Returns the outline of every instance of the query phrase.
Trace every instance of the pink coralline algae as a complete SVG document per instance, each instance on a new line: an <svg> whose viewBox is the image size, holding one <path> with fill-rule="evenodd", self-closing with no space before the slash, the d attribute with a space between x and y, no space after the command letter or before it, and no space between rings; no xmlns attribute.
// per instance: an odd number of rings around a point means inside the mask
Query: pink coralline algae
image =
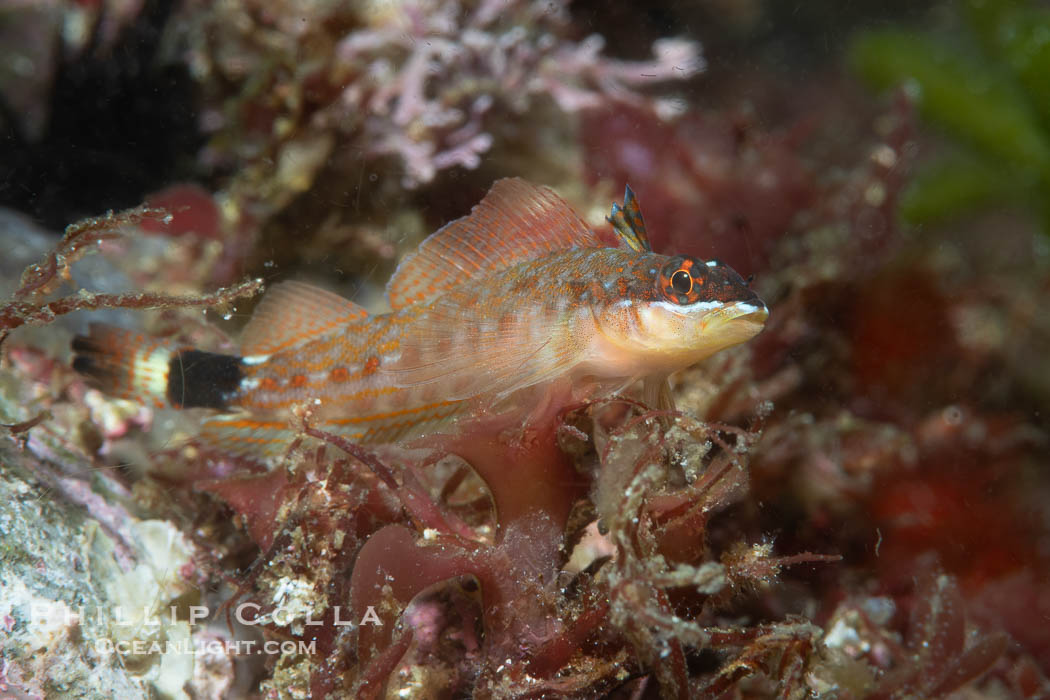
<svg viewBox="0 0 1050 700"><path fill-rule="evenodd" d="M459 0L424 0L367 4L350 9L322 3L304 9L295 4L238 0L195 15L196 28L188 38L190 62L213 90L221 78L251 78L253 88L231 98L218 92L215 97L226 102L204 113L204 127L220 133L205 156L210 159L254 159L275 147L296 156L275 165L294 181L286 169L299 171L304 188L327 157L336 153L365 158L395 157L402 171L402 184L411 188L431 181L439 171L456 166L474 168L496 142L512 135L500 131L542 128L540 121L529 124L526 114L541 95L550 98L558 110L565 113L628 103L669 117L681 109L674 100L649 97L638 91L646 85L689 78L703 68L697 43L670 37L653 42L653 58L643 62L618 60L603 56L604 38L595 34L578 42L570 40L566 1L494 0L472 3ZM213 45L216 36L226 37L222 47Z"/></svg>
<svg viewBox="0 0 1050 700"><path fill-rule="evenodd" d="M405 167L404 183L407 187L431 181L437 171L457 165L475 169L492 144L493 117L504 109L521 115L538 95L549 95L563 112L572 113L619 103L651 106L635 89L646 84L690 77L701 68L697 45L686 40L664 39L653 43L654 60L643 62L618 61L601 56L604 40L595 34L578 43L556 38L564 24L565 6L561 3L489 0L470 11L458 1L406 3L399 12L384 16L371 31L352 33L336 46L336 63L360 76L343 91L339 102L353 113L365 113L364 129L367 154L398 156ZM658 102L654 104L668 113L674 104Z"/></svg>

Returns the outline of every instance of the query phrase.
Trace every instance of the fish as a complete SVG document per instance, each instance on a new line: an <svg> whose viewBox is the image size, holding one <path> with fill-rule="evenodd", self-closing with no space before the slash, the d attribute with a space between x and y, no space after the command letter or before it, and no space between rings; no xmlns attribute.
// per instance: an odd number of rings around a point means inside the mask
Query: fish
<svg viewBox="0 0 1050 700"><path fill-rule="evenodd" d="M213 352L97 323L73 340L73 368L93 386L113 396L163 407L211 409L198 436L205 447L271 466L277 464L301 431L304 413L313 426L362 444L392 443L447 429L461 417L500 407L527 409L560 386L576 398L609 395L643 380L647 402L671 406L668 375L752 338L763 329L769 310L740 275L721 261L653 253L637 199L628 186L623 205L614 204L608 217L619 244L610 248L554 190L516 178L498 180L471 212L434 232L400 262L385 289L391 311L375 314L332 292L297 281L282 282L268 290L243 330L236 355Z"/></svg>

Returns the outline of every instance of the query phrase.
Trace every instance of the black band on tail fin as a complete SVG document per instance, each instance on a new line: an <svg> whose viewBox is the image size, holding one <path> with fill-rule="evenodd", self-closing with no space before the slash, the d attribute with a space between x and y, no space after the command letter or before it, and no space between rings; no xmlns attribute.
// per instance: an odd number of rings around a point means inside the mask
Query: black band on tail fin
<svg viewBox="0 0 1050 700"><path fill-rule="evenodd" d="M238 392L243 376L241 357L195 350L180 350L172 356L169 365L167 389L167 397L172 406L181 408L200 407L223 409L228 407L228 401Z"/></svg>
<svg viewBox="0 0 1050 700"><path fill-rule="evenodd" d="M116 370L112 363L105 362L106 350L92 336L77 335L71 344L74 355L72 367L78 373L85 377L92 386L108 389L116 384L118 379Z"/></svg>

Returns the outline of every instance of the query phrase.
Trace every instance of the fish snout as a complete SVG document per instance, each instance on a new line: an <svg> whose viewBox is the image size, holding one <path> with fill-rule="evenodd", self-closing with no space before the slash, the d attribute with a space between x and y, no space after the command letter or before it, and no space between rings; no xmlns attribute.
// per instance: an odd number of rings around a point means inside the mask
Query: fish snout
<svg viewBox="0 0 1050 700"><path fill-rule="evenodd" d="M732 318L736 320L748 321L760 325L765 323L769 316L769 310L765 303L756 295L752 293L749 298L732 303L728 309Z"/></svg>

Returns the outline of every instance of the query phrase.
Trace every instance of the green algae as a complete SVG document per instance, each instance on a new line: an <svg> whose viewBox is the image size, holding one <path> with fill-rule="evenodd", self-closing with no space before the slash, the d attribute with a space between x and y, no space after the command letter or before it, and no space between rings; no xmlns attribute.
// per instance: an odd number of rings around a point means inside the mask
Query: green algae
<svg viewBox="0 0 1050 700"><path fill-rule="evenodd" d="M850 46L849 61L853 69L873 87L884 90L904 85L925 120L950 138L948 152L921 169L901 199L901 213L906 222L919 223L954 218L994 204L1022 205L1034 210L1042 221L1044 233L1050 233L1050 208L1046 204L1050 190L1050 82L1044 77L1050 73L1050 11L1035 8L1021 0L968 0L955 6L960 20L952 31L923 31L900 29L877 29L860 34Z"/></svg>

